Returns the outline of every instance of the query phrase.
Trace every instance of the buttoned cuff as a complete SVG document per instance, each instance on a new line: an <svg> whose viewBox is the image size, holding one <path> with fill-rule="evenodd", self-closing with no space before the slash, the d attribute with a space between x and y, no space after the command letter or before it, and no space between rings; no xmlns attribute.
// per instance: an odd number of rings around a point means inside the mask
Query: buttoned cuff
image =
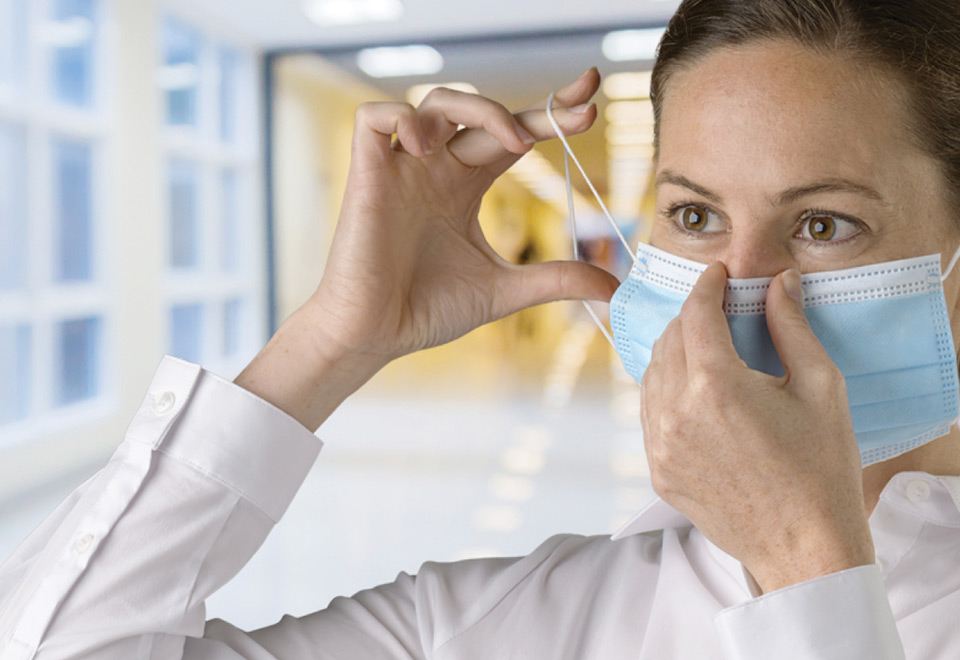
<svg viewBox="0 0 960 660"><path fill-rule="evenodd" d="M275 522L279 521L314 463L323 443L318 438L290 416L246 390L194 365L172 357L166 357L160 364L146 396L127 433L127 441L144 443L169 457L186 464L227 486L255 505Z"/></svg>
<svg viewBox="0 0 960 660"><path fill-rule="evenodd" d="M714 621L724 658L728 660L787 660L791 659L846 660L853 658L870 658L874 660L903 660L904 653L879 569L876 565L867 565L824 576L770 593L715 614Z"/></svg>

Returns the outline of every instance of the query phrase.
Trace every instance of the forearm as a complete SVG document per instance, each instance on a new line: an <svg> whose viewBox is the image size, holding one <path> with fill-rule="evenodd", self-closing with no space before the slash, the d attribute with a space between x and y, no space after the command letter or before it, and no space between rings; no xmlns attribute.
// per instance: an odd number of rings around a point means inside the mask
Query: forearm
<svg viewBox="0 0 960 660"><path fill-rule="evenodd" d="M154 642L182 647L183 637L203 634L204 600L243 566L284 511L320 451L320 441L296 422L245 391L202 371L200 367L167 357L161 365L123 441L108 466L82 487L0 568L0 658L40 658L130 658ZM157 652L149 657L180 657L172 650Z"/></svg>
<svg viewBox="0 0 960 660"><path fill-rule="evenodd" d="M286 321L263 349L235 380L235 384L249 391L285 412L311 431L315 431L345 399L358 389L386 364L387 360L372 353L349 348L330 339L325 325L332 323L308 304L299 310Z"/></svg>

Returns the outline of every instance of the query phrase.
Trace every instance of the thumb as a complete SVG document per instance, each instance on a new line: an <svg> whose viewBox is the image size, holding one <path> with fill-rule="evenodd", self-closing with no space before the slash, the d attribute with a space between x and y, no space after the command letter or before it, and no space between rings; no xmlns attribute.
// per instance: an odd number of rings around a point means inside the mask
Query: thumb
<svg viewBox="0 0 960 660"><path fill-rule="evenodd" d="M501 292L498 312L497 316L505 316L529 307L559 300L592 300L608 302L620 284L617 278L602 268L578 261L554 261L520 266L509 265L509 275Z"/></svg>
<svg viewBox="0 0 960 660"><path fill-rule="evenodd" d="M803 295L800 274L796 269L788 269L772 280L767 296L766 317L767 326L777 352L784 367L789 381L802 380L805 373L822 364L833 364L820 342L814 334L804 313L802 303Z"/></svg>

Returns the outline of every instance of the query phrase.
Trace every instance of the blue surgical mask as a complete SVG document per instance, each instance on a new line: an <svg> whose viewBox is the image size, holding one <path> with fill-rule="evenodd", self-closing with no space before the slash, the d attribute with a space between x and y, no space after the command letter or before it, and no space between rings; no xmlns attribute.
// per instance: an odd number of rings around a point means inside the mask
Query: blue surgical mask
<svg viewBox="0 0 960 660"><path fill-rule="evenodd" d="M960 248L942 275L939 254L842 270L801 275L804 311L816 336L845 378L850 411L863 466L887 460L947 434L960 415L960 391L955 350L942 284L960 257ZM687 260L641 243L638 247L631 272L611 300L612 344L628 372L639 383L650 360L653 344L680 309L706 265ZM785 373L766 326L766 294L772 278L728 279L724 305L735 349L749 367L776 376ZM548 115L567 152L586 177L549 110ZM601 207L612 223L613 219L601 201Z"/></svg>

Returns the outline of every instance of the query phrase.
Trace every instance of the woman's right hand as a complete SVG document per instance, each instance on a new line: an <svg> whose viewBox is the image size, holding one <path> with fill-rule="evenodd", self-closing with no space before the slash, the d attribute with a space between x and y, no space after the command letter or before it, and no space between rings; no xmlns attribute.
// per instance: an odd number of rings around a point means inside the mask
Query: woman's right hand
<svg viewBox="0 0 960 660"><path fill-rule="evenodd" d="M478 217L481 199L492 183L538 141L554 137L542 103L514 115L489 98L438 88L417 108L401 103L366 103L357 113L349 177L339 221L322 281L311 299L287 321L268 346L236 381L297 417L307 428L316 428L339 403L389 361L404 354L449 342L484 324L531 306L560 299L609 300L619 281L604 270L579 262L556 262L519 266L508 263L493 251L481 232ZM583 132L596 120L596 106L585 104L599 87L599 73L592 69L555 95L554 116L567 134Z"/></svg>

